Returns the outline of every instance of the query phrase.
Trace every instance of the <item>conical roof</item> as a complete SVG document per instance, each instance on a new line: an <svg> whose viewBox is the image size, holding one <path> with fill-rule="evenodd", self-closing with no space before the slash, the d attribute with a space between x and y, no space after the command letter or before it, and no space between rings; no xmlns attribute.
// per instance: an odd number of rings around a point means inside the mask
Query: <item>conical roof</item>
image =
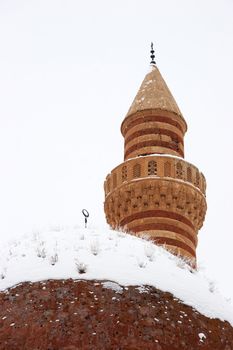
<svg viewBox="0 0 233 350"><path fill-rule="evenodd" d="M151 69L149 73L145 77L137 94L126 116L127 117L135 112L140 111L151 109L157 109L164 110L176 113L182 117L182 114L177 104L162 76L159 70L156 65L151 65Z"/></svg>

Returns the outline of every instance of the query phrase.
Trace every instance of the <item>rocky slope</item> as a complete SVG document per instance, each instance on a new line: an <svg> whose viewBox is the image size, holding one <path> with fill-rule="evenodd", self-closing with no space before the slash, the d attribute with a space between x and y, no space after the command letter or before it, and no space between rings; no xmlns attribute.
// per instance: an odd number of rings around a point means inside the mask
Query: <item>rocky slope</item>
<svg viewBox="0 0 233 350"><path fill-rule="evenodd" d="M26 282L0 293L0 350L72 350L76 349L115 350L136 350L140 349L167 350L184 349L195 350L199 349L208 350L233 350L233 329L229 323L206 317L191 307L186 305L169 293L159 290L154 287L121 286L112 282L75 280L71 279L61 279L32 283Z"/></svg>

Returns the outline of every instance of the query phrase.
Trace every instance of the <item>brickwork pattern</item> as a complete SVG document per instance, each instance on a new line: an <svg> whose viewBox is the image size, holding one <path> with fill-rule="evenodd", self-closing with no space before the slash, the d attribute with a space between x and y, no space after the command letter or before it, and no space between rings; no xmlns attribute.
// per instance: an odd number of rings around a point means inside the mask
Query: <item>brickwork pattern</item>
<svg viewBox="0 0 233 350"><path fill-rule="evenodd" d="M205 198L206 188L206 182L202 173L193 165L183 160L184 156L184 136L187 129L187 125L171 93L157 68L154 64L146 76L121 126L121 131L124 138L124 162L118 166L108 175L104 184L105 194L105 202L104 206L107 221L111 227L121 229L139 235L147 235L156 243L164 246L172 252L190 260L192 266L196 266L196 251L198 230L202 227L207 207Z"/></svg>
<svg viewBox="0 0 233 350"><path fill-rule="evenodd" d="M202 227L206 211L206 202L205 198L206 184L204 176L199 171L196 167L182 159L177 158L157 155L157 156L138 157L127 161L115 168L107 178L105 184L105 210L107 221L114 229L122 229L142 236L147 235L156 243L162 245L177 255L181 255L190 261L194 267L196 264L196 251L198 230Z"/></svg>
<svg viewBox="0 0 233 350"><path fill-rule="evenodd" d="M184 157L184 144L183 140L186 129L186 125L180 117L167 111L151 110L144 110L146 111L136 113L127 117L123 122L121 128L123 136L125 139L125 145L124 160L137 156L140 156L145 154L164 153L175 155L180 157Z"/></svg>
<svg viewBox="0 0 233 350"><path fill-rule="evenodd" d="M202 225L204 219L206 208L206 203L203 195L193 187L184 183L167 180L155 179L143 179L132 183L127 182L108 195L105 201L105 211L108 221L113 228L123 228L123 230L141 235L147 234L152 239L159 244L165 244L168 249L193 261L195 266L195 253L197 242L197 233Z"/></svg>
<svg viewBox="0 0 233 350"><path fill-rule="evenodd" d="M206 191L206 181L204 176L198 169L198 168L182 159L178 159L178 158L160 155L154 155L152 156L136 157L125 162L121 164L112 170L111 174L108 175L104 184L105 197L117 187L122 185L125 181L131 181L137 178L146 178L149 176L155 176L163 178L165 177L183 181L192 185L201 191L205 197ZM150 163L151 165L154 161L156 165L156 172L152 173L149 173Z"/></svg>
<svg viewBox="0 0 233 350"><path fill-rule="evenodd" d="M79 349L86 350L194 350L202 349L211 350L233 350L233 330L229 323L205 317L170 294L148 286L117 288L117 292L111 289L107 289L101 281L75 281L71 280L55 280L33 283L24 283L6 291L0 293L0 350L75 350ZM204 338L198 335L204 333Z"/></svg>

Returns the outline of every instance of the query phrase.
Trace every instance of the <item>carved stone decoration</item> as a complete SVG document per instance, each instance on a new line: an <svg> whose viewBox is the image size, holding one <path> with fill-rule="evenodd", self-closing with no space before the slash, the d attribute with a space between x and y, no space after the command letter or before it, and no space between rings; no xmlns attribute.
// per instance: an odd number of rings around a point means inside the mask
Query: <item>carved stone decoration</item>
<svg viewBox="0 0 233 350"><path fill-rule="evenodd" d="M151 72L147 74L138 93L123 122L121 128L125 141L124 163L117 166L107 177L104 185L105 191L105 200L104 207L107 221L112 228L119 229L141 236L147 236L157 244L162 245L173 253L187 259L192 266L196 266L196 252L198 231L203 225L207 207L205 195L206 187L206 182L202 173L193 165L184 160L184 135L187 129L186 123L173 97L156 66L152 65Z"/></svg>

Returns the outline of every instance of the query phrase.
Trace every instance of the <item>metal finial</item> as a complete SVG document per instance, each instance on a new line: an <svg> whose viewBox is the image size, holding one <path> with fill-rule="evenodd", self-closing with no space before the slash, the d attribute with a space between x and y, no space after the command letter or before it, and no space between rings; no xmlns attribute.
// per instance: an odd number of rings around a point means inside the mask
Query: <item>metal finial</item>
<svg viewBox="0 0 233 350"><path fill-rule="evenodd" d="M87 219L89 216L89 212L85 209L83 209L82 212L83 216L84 214L85 220L85 228L87 228Z"/></svg>
<svg viewBox="0 0 233 350"><path fill-rule="evenodd" d="M155 57L154 52L155 52L153 48L153 42L151 42L151 52L150 50L151 54L150 58L151 56L151 60L150 64L154 64L155 66L156 63L154 59L155 59Z"/></svg>

